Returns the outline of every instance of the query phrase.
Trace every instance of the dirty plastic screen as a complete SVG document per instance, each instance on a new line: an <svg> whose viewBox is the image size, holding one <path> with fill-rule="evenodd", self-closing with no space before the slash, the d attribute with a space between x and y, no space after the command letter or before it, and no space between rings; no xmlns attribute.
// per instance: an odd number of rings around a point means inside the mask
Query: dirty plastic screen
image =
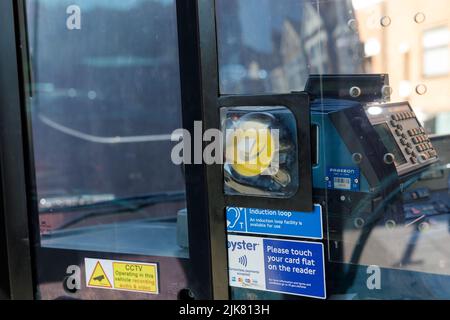
<svg viewBox="0 0 450 320"><path fill-rule="evenodd" d="M329 1L291 0L216 0L221 94L252 94L285 93L308 90L311 94L311 120L314 130L313 201L324 206L326 258L331 263L327 271L328 297L343 299L450 299L450 253L448 225L450 214L450 102L450 26L450 3L445 0L428 1L388 0L333 0ZM245 289L232 284L233 299L263 298L272 299L294 298L286 295Z"/></svg>

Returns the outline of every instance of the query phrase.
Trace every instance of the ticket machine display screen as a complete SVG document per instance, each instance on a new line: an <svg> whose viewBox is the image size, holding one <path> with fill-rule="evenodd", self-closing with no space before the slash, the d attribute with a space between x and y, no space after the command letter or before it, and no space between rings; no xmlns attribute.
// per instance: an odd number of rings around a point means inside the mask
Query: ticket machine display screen
<svg viewBox="0 0 450 320"><path fill-rule="evenodd" d="M401 150L398 145L390 129L387 124L381 124L374 126L375 129L378 134L379 135L382 142L385 146L389 152L393 154L395 158L395 164L398 166L407 163L407 161Z"/></svg>

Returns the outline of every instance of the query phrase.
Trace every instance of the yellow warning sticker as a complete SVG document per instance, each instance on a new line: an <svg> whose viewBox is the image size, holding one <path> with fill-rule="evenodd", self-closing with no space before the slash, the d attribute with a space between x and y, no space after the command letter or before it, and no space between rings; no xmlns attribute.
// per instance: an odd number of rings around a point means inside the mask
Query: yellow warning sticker
<svg viewBox="0 0 450 320"><path fill-rule="evenodd" d="M112 288L112 286L100 262L98 261L96 265L88 283L89 286L93 287Z"/></svg>
<svg viewBox="0 0 450 320"><path fill-rule="evenodd" d="M158 277L158 269L157 264L153 264L136 262L116 261L110 260L92 259L86 258L85 263L86 279L87 287L114 290L128 291L135 292L153 294L159 294Z"/></svg>
<svg viewBox="0 0 450 320"><path fill-rule="evenodd" d="M157 293L157 270L155 265L150 265L127 263L117 262L113 262L114 278L114 285L116 289L121 289L153 293Z"/></svg>

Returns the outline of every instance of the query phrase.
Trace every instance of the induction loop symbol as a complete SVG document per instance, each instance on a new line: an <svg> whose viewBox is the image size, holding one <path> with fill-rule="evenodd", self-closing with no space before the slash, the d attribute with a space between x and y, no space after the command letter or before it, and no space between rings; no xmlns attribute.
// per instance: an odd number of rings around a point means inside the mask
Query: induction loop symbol
<svg viewBox="0 0 450 320"><path fill-rule="evenodd" d="M235 214L234 220L233 222L228 219L227 220L227 227L233 229L235 228L239 221L241 216L241 209L236 208L233 208L229 209L229 212L233 211Z"/></svg>

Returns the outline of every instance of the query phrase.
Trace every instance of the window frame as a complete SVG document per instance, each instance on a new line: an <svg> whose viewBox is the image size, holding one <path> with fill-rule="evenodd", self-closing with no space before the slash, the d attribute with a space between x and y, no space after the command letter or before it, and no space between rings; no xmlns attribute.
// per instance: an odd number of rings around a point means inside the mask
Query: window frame
<svg viewBox="0 0 450 320"><path fill-rule="evenodd" d="M439 73L435 73L431 74L426 72L426 65L425 61L427 52L433 51L439 49L443 49L445 48L450 60L450 29L448 25L440 25L438 26L434 26L430 28L423 30L421 38L421 49L422 55L421 53L422 62L421 71L423 78L428 79L433 79L447 77L450 75L450 63L448 69L444 71ZM449 35L449 38L446 45L439 45L431 47L426 47L424 43L425 38L427 33L435 31L441 29L446 29Z"/></svg>
<svg viewBox="0 0 450 320"><path fill-rule="evenodd" d="M32 77L26 35L25 0L5 0L0 2L1 19L0 26L4 26L0 39L0 105L13 107L0 107L0 146L0 178L3 186L8 187L1 191L4 200L0 212L4 217L5 221L4 233L7 239L3 248L0 244L0 253L8 256L7 272L1 275L9 283L10 299L36 299L37 279L37 263L39 258L34 249L40 241L36 195L35 172L32 139L29 121L27 99L32 93L30 86ZM179 50L183 127L194 134L194 121L203 120L205 129L219 127L218 100L219 91L216 31L215 0L175 0L176 4ZM192 289L198 299L228 299L229 295L224 206L213 183L221 175L221 171L204 165L189 165L185 167L187 200L188 216L189 230L196 230L189 235L190 255L188 262L192 267L190 276L203 281L192 282ZM55 249L45 249L44 255ZM68 257L73 257L73 253L68 252Z"/></svg>

